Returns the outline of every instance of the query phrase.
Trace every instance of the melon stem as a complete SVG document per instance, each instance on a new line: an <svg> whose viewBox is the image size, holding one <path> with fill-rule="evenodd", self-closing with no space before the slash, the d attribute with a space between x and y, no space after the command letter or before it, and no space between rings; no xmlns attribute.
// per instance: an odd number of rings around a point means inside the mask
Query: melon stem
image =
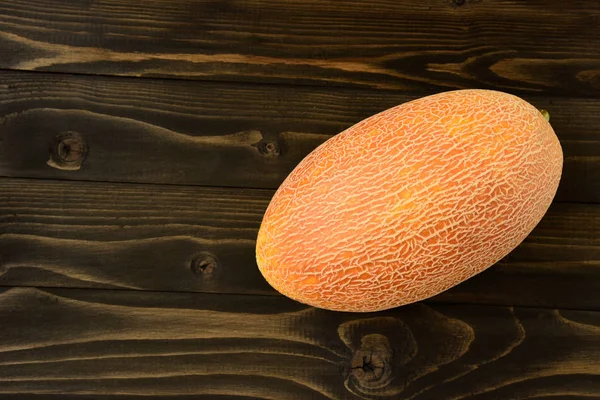
<svg viewBox="0 0 600 400"><path fill-rule="evenodd" d="M543 116L545 120L549 122L550 118L550 115L548 111L543 109L538 110L540 111L540 112Z"/></svg>

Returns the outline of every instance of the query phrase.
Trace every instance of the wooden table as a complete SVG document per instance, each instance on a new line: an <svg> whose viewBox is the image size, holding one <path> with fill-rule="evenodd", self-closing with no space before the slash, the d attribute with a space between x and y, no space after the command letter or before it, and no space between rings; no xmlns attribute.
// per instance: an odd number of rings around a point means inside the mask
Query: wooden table
<svg viewBox="0 0 600 400"><path fill-rule="evenodd" d="M600 67L600 1L518 0L303 0L294 2L282 0L0 0L0 399L388 399L600 399ZM306 154L330 137L373 113L424 95L452 89L477 87L502 90L518 95L548 111L565 153L564 175L552 209L525 242L493 268L439 296L421 303L373 314L335 313L307 307L278 295L263 280L254 262L254 244L260 221L274 190Z"/></svg>

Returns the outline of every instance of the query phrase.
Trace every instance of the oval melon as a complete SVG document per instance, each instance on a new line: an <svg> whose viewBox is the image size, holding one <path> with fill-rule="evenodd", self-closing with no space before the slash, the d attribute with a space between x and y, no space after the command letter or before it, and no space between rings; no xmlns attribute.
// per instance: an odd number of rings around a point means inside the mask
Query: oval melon
<svg viewBox="0 0 600 400"><path fill-rule="evenodd" d="M502 92L486 90L457 90L426 97L400 105L366 119L328 140L303 159L281 185L272 199L264 216L257 239L256 256L260 271L271 286L288 297L311 306L332 310L362 312L382 310L428 298L454 286L493 265L521 243L543 217L554 197L561 177L563 158L561 147L552 127L539 110L520 98Z"/></svg>

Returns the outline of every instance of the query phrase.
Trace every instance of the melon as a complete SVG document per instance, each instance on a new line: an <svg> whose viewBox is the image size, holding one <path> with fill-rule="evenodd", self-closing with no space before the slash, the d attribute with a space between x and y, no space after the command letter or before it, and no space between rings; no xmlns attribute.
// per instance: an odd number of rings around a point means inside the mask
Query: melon
<svg viewBox="0 0 600 400"><path fill-rule="evenodd" d="M370 117L327 140L301 161L278 188L263 217L256 243L256 260L261 273L272 287L287 297L311 306L336 311L369 312L387 309L422 300L438 294L483 271L503 258L524 240L545 214L555 195L561 177L563 158L561 146L550 124L539 110L519 97L493 90L455 90L425 97L405 103Z"/></svg>

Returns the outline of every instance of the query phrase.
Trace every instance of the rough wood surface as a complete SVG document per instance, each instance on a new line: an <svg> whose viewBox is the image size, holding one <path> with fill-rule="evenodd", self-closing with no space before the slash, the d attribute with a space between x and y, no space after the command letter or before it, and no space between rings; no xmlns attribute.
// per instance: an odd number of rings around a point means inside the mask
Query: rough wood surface
<svg viewBox="0 0 600 400"><path fill-rule="evenodd" d="M0 285L208 292L276 294L260 275L254 257L255 240L262 217L273 192L268 190L200 188L170 186L6 179L0 179ZM600 240L597 233L600 229L600 205L555 204L529 238L496 266L430 301L441 302L515 305L600 310Z"/></svg>
<svg viewBox="0 0 600 400"><path fill-rule="evenodd" d="M339 0L146 0L0 0L0 400L332 399L491 400L524 399L600 399L600 203L600 193L600 2L545 0ZM254 259L255 240L262 217L274 190L303 157L330 137L366 117L400 103L442 90L473 87L497 89L513 93L548 111L565 153L565 168L556 203L528 239L496 266L429 301L375 314L334 313L307 307L276 294L261 277Z"/></svg>
<svg viewBox="0 0 600 400"><path fill-rule="evenodd" d="M405 89L438 89L473 87L490 87L527 92L596 96L600 93L600 3L593 1L530 0L526 1L431 0L306 1L262 0L159 0L140 2L134 0L79 2L64 0L2 0L0 4L0 68L143 76L169 76L178 78L286 82Z"/></svg>
<svg viewBox="0 0 600 400"><path fill-rule="evenodd" d="M368 116L421 96L388 91L331 89L245 84L230 84L74 76L53 74L0 72L0 175L7 176L89 180L270 188L276 188L303 157L328 138ZM535 106L549 110L552 124L561 141L565 156L564 174L557 196L557 201L600 202L600 104L592 99L584 99L525 96ZM74 152L58 154L59 143L71 143ZM72 141L85 143L85 149L75 148Z"/></svg>
<svg viewBox="0 0 600 400"><path fill-rule="evenodd" d="M131 289L249 293L271 291L257 269L253 252L259 224L273 192L264 190L220 189L105 184L2 179L0 185L0 284L90 288L97 287Z"/></svg>
<svg viewBox="0 0 600 400"><path fill-rule="evenodd" d="M132 398L162 396L184 397L193 395L272 399L509 399L556 397L593 398L600 397L600 313L586 311L546 310L505 307L414 305L378 314L336 313L305 307L283 298L263 296L226 296L187 294L139 293L120 291L43 290L28 288L13 288L0 292L0 321L11 321L3 327L0 345L0 397L33 394L101 395L105 398Z"/></svg>

